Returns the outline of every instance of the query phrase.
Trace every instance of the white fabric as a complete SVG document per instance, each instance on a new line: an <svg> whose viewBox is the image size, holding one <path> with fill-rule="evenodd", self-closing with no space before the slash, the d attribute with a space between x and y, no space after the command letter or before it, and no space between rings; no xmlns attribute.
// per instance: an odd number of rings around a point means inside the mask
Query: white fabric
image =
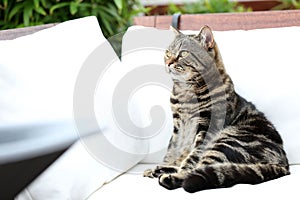
<svg viewBox="0 0 300 200"><path fill-rule="evenodd" d="M46 200L54 200L52 199L61 200L65 199L80 200L85 199L92 193L98 189L104 184L120 174L120 172L112 170L107 166L98 161L85 148L83 141L78 141L40 176L15 198L18 200L33 200L37 199ZM89 139L94 139L95 135L93 136L89 136Z"/></svg>
<svg viewBox="0 0 300 200"><path fill-rule="evenodd" d="M231 188L207 190L191 194L186 192L181 188L171 191L164 188L159 185L156 179L145 178L140 173L145 169L155 167L152 165L145 165L139 164L127 173L119 177L112 182L104 186L88 198L88 200L109 199L130 199L134 200L142 199L146 200L161 199L172 199L177 200L188 199L190 200L207 199L238 200L243 199L247 200L260 199L264 199L281 200L287 197L291 199L297 199L300 197L297 197L300 183L300 165L295 166L291 166L291 173L293 174L278 179L256 185L251 185L243 184L237 185Z"/></svg>
<svg viewBox="0 0 300 200"><path fill-rule="evenodd" d="M98 45L106 40L101 31L96 17L88 17L80 19L73 20L59 24L53 27L25 36L12 40L0 41L0 112L0 138L4 138L0 143L0 163L36 156L59 149L69 144L78 138L73 121L73 94L74 86L77 76L82 65L87 57ZM32 129L35 133L30 133L22 132L22 128ZM17 137L7 135L7 130L9 130ZM56 133L53 127L58 127ZM12 141L5 141L10 138Z"/></svg>
<svg viewBox="0 0 300 200"><path fill-rule="evenodd" d="M38 32L34 34L22 37L12 40L0 41L0 53L1 57L0 64L0 126L31 123L35 122L72 119L73 117L73 95L74 85L79 71L83 63L87 57L99 44L105 40L98 25L97 17L88 17L76 20L72 20Z"/></svg>
<svg viewBox="0 0 300 200"><path fill-rule="evenodd" d="M5 138L7 134L5 130L10 129L12 133L14 128L19 130L18 140L6 142L1 141L0 146L0 163L14 160L36 156L59 149L69 144L78 138L73 122L73 92L76 79L80 69L87 57L98 45L106 40L101 31L96 17L87 17L85 18L68 21L38 32L12 40L0 41L0 111L0 138ZM34 137L29 133L22 133L22 127L34 129L35 133ZM55 132L51 127L61 127ZM47 128L43 127L38 130L39 126L49 125Z"/></svg>

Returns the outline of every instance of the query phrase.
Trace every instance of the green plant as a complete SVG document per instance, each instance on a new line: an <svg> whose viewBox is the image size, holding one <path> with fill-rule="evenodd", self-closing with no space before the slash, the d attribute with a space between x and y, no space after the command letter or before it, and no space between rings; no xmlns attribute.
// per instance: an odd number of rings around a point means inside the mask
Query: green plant
<svg viewBox="0 0 300 200"><path fill-rule="evenodd" d="M185 14L206 13L213 13L234 12L242 12L251 11L251 9L243 7L236 2L235 1L223 0L198 0L197 2L191 3L186 3L181 6L177 6L177 5L171 3L168 7L168 12L169 14L180 13Z"/></svg>
<svg viewBox="0 0 300 200"><path fill-rule="evenodd" d="M0 0L0 29L5 29L52 23L60 22L72 19L93 15L97 17L100 25L105 36L108 37L116 34L125 31L132 22L133 16L143 12L147 12L147 10L140 4L138 0L131 0L127 1L123 0L115 0L111 1L103 0Z"/></svg>
<svg viewBox="0 0 300 200"><path fill-rule="evenodd" d="M300 9L300 0L281 0L281 3L273 8L271 9L274 10L278 10L293 9Z"/></svg>

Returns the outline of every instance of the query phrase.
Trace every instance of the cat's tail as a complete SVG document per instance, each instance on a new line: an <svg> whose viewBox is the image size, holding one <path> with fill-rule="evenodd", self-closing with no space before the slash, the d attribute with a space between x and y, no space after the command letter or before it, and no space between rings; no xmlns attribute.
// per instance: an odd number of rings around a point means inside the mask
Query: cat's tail
<svg viewBox="0 0 300 200"><path fill-rule="evenodd" d="M239 164L227 163L225 164L207 165L196 169L184 179L182 186L186 191L191 193L206 189L209 189L225 187L230 187L238 183L255 184L278 178L282 176L290 174L288 166L282 166L275 164Z"/></svg>

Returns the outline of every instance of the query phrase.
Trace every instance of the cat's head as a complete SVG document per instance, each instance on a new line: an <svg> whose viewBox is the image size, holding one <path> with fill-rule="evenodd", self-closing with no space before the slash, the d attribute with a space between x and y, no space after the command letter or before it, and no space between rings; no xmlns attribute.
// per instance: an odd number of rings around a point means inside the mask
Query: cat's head
<svg viewBox="0 0 300 200"><path fill-rule="evenodd" d="M213 35L211 29L207 26L203 26L200 30L199 34L193 35L186 35L182 33L175 28L171 27L176 34L175 38L166 51L164 59L165 60L166 70L170 74L174 81L187 82L191 82L205 74L205 72L215 64L215 57L217 49L215 49L215 43Z"/></svg>

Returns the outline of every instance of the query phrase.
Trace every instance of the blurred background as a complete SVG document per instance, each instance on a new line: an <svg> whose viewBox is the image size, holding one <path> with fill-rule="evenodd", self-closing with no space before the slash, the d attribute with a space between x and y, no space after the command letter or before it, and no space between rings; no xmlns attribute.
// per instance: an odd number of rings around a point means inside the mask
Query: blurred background
<svg viewBox="0 0 300 200"><path fill-rule="evenodd" d="M186 14L205 13L243 12L267 10L300 9L300 0L217 0L127 0L75 0L0 0L0 30L23 27L46 24L53 23L57 23L73 19L93 15L97 17L100 25L104 34L107 38L118 33L123 32L131 25L135 16L148 15L164 15L178 13Z"/></svg>

